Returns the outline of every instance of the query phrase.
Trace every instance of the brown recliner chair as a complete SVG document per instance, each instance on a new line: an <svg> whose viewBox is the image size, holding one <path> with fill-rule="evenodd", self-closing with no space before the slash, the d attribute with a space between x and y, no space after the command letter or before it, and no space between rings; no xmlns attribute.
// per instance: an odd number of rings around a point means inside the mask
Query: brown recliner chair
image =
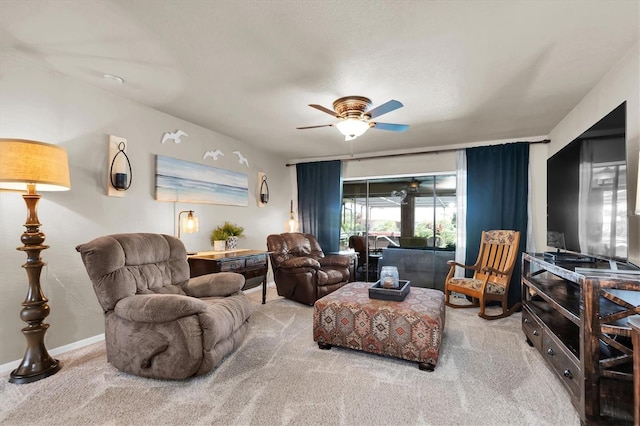
<svg viewBox="0 0 640 426"><path fill-rule="evenodd" d="M358 272L366 268L368 260L367 245L367 241L364 236L354 235L349 236L348 244L349 248L352 248L357 254L357 268Z"/></svg>
<svg viewBox="0 0 640 426"><path fill-rule="evenodd" d="M313 235L301 233L270 234L267 238L267 245L270 256L274 278L278 295L312 306L316 300L336 290L352 280L353 272L353 260L352 256L336 255L325 255L317 241Z"/></svg>
<svg viewBox="0 0 640 426"><path fill-rule="evenodd" d="M105 235L77 246L105 316L105 336L107 360L118 369L140 376L167 379L181 379L207 373L219 364L225 356L236 349L241 343L248 330L248 321L254 306L241 290L245 281L242 275L234 273L212 274L191 278L185 247L179 239L168 235L144 233Z"/></svg>

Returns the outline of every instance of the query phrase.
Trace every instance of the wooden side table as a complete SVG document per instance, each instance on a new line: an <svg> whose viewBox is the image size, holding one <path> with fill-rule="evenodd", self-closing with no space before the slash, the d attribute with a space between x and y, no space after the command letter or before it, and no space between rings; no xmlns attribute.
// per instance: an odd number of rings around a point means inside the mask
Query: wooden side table
<svg viewBox="0 0 640 426"><path fill-rule="evenodd" d="M628 323L632 330L632 342L634 350L633 360L634 382L634 426L640 426L640 316L633 316L628 319Z"/></svg>
<svg viewBox="0 0 640 426"><path fill-rule="evenodd" d="M243 275L246 281L243 290L252 288L262 283L262 304L266 303L267 274L268 270L268 251L241 249L236 251L200 252L188 256L188 261L190 268L190 277L194 277L212 273L227 272L235 272Z"/></svg>

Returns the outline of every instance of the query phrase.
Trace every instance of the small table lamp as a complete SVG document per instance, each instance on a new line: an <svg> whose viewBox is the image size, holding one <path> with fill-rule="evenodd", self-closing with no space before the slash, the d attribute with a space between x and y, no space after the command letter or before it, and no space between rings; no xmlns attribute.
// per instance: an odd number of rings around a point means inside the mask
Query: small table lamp
<svg viewBox="0 0 640 426"><path fill-rule="evenodd" d="M181 231L185 233L193 233L198 232L198 219L195 215L193 210L180 211L178 217L178 239L181 235ZM183 213L187 213L187 218L182 218Z"/></svg>
<svg viewBox="0 0 640 426"><path fill-rule="evenodd" d="M40 252L49 247L43 244L46 236L39 230L40 224L37 215L37 206L40 196L36 191L62 191L70 189L70 180L67 153L65 149L59 146L29 140L9 139L0 139L0 189L22 191L27 193L22 195L27 207L26 231L20 236L24 246L16 248L27 253L27 262L23 264L28 276L29 288L26 298L22 304L21 319L28 324L22 331L27 341L27 348L23 359L19 367L11 372L9 382L21 384L33 382L55 374L60 368L59 362L50 357L45 347L44 338L49 324L42 322L48 315L50 310L40 284L41 269L45 264L40 257Z"/></svg>

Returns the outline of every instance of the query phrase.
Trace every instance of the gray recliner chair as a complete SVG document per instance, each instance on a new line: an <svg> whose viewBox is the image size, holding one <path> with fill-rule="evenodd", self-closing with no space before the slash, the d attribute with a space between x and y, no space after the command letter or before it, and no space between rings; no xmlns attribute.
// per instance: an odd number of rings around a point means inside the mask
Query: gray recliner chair
<svg viewBox="0 0 640 426"><path fill-rule="evenodd" d="M241 343L248 330L249 318L253 311L253 305L241 290L244 284L244 276L234 273L218 273L191 278L185 247L179 239L168 235L144 233L105 235L77 246L105 316L105 333L107 360L120 370L144 377L167 379L181 379L207 373L219 364L225 356L236 349Z"/></svg>

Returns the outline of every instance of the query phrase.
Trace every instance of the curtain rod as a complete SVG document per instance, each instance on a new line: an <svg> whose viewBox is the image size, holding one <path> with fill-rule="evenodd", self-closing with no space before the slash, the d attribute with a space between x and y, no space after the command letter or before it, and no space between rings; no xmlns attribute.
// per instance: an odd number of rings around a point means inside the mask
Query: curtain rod
<svg viewBox="0 0 640 426"><path fill-rule="evenodd" d="M465 148L452 148L450 149L444 149L438 150L424 151L401 153L381 155L375 156L376 155L353 158L337 159L343 161L350 161L388 158L413 155L433 154L437 154L457 151L460 149L467 149ZM545 139L543 140L535 141L531 141L525 142L531 144L547 144L551 142L550 139ZM287 167L293 166L299 163L287 163L286 166ZM513 142L516 143L521 143L526 141ZM330 161L328 160L317 160L320 161Z"/></svg>

